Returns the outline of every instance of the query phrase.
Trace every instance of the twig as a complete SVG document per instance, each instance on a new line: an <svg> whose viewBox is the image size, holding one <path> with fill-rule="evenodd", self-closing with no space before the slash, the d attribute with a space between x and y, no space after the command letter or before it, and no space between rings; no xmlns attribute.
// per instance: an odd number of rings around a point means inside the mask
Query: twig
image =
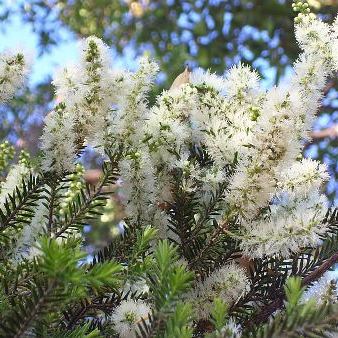
<svg viewBox="0 0 338 338"><path fill-rule="evenodd" d="M263 307L259 313L252 318L247 322L248 326L252 326L254 324L258 325L259 324L267 321L272 314L283 306L284 304L285 293L283 292L278 299L275 300L271 303ZM317 280L336 263L338 262L338 253L335 253L323 263L316 269L306 276L302 281L302 286L307 286L313 282Z"/></svg>
<svg viewBox="0 0 338 338"><path fill-rule="evenodd" d="M51 234L54 221L53 220L53 214L55 206L57 191L56 187L58 180L55 185L53 182L50 186L51 190L51 194L49 206L48 221L47 228L48 234Z"/></svg>
<svg viewBox="0 0 338 338"><path fill-rule="evenodd" d="M302 285L305 286L310 284L321 277L322 277L324 273L330 269L334 264L338 262L338 253L336 253L328 259L321 265L316 269L305 277L302 282Z"/></svg>
<svg viewBox="0 0 338 338"><path fill-rule="evenodd" d="M189 266L192 267L198 262L200 261L204 254L216 241L219 237L219 236L223 231L223 233L227 233L228 226L227 222L224 222L218 226L214 231L210 237L210 238L204 247L196 256L193 260L189 262Z"/></svg>
<svg viewBox="0 0 338 338"><path fill-rule="evenodd" d="M4 222L0 224L0 231L2 231L11 225L11 224L16 217L18 213L26 204L31 198L34 194L38 192L39 190L45 183L46 178L43 176L37 178L32 187L31 190L27 191L26 195L23 198L10 213L6 218Z"/></svg>
<svg viewBox="0 0 338 338"><path fill-rule="evenodd" d="M76 219L87 212L89 207L94 200L99 196L101 195L103 187L107 184L108 176L105 176L105 177L98 187L97 187L95 192L92 194L86 196L86 199L84 205L66 222L64 224L60 229L60 230L55 233L54 236L56 238L60 237L68 228L72 226L72 224L76 223Z"/></svg>

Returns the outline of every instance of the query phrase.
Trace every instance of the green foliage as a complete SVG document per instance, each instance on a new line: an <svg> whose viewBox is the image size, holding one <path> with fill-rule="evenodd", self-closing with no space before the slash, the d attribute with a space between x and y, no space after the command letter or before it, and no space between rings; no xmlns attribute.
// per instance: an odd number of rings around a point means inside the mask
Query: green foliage
<svg viewBox="0 0 338 338"><path fill-rule="evenodd" d="M78 241L72 239L68 241L58 244L55 239L45 238L41 238L38 249L41 253L37 258L34 266L34 270L29 271L28 280L22 283L22 286L17 288L15 297L10 298L10 307L6 312L2 312L2 317L1 332L9 334L17 337L23 337L30 335L42 325L46 325L51 318L51 313L59 311L72 302L85 297L90 289L97 291L106 287L115 288L119 282L121 267L118 263L108 262L100 264L89 270L87 266L79 263L86 255L78 249ZM74 335L84 331L85 327L82 331L74 332Z"/></svg>
<svg viewBox="0 0 338 338"><path fill-rule="evenodd" d="M46 178L41 176L37 176L30 174L28 180L22 179L22 185L21 190L18 186L13 193L9 194L4 204L4 208L0 210L0 236L5 236L4 232L8 227L13 226L18 223L28 223L30 218L34 215L33 209L36 205L36 202L43 190L43 186L45 182Z"/></svg>
<svg viewBox="0 0 338 338"><path fill-rule="evenodd" d="M3 172L8 166L10 161L13 160L15 152L15 149L13 145L12 145L7 141L6 141L0 144L0 172Z"/></svg>
<svg viewBox="0 0 338 338"><path fill-rule="evenodd" d="M102 210L104 207L108 198L109 191L104 191L106 187L111 186L115 181L117 177L116 164L110 162L103 164L103 175L101 181L95 186L91 186L87 183L84 188L79 188L78 192L72 198L65 207L63 206L60 213L56 215L56 218L53 224L53 231L56 237L62 237L66 234L81 228L86 224L86 221L92 220L97 218L97 216L102 214Z"/></svg>
<svg viewBox="0 0 338 338"><path fill-rule="evenodd" d="M243 327L243 337L322 337L337 330L338 308L326 299L320 305L313 301L302 302L303 291L338 261L338 210L330 211L325 221L329 230L318 249L306 248L286 259L276 256L250 260L243 256L236 238L238 220L234 217L222 218L223 202L229 182L217 185L206 201L201 201L196 191L185 189L193 180L191 168L175 169L175 181L172 187L173 199L164 206L170 225L170 241L161 241L155 228L158 224L123 224L123 229L99 249L83 241L83 231L92 231L94 223L105 213L108 199L117 195L114 186L119 175L117 163L120 155L107 154L99 181L94 185L84 182L82 166L78 165L74 171L58 176L36 173L27 153L21 153L19 160L33 171L8 195L0 214L1 261L0 268L0 336L17 337L117 337L112 317L124 301L138 301L147 303L152 310L137 322L139 337L234 337L229 323L235 323ZM185 1L146 4L141 8L133 8L130 2L92 1L65 1L61 0L58 14L62 21L82 35L92 34L103 35L108 42L115 42L117 51L122 54L125 41L136 44L138 54L146 43L160 59L167 77L166 87L176 76L189 54L196 65L208 66L212 61L213 70L222 71L231 63L241 58L251 64L259 58L272 60L271 65L276 67L276 82L295 53L290 28L292 13L279 1L269 1L262 7L259 1L199 2L193 3ZM218 269L231 261L244 269L249 281L248 289L229 304L219 297L215 299L210 313L201 318L195 305L192 292ZM46 229L34 235L35 245L32 251L24 247L23 257L17 257L12 253L20 237L37 213L36 208L40 202L48 210L44 215ZM7 142L0 146L0 170L7 170L13 158L13 149ZM211 161L203 149L192 149L190 161L206 168ZM38 15L39 9L53 11L43 1L33 2L27 12L32 17ZM267 34L268 39L255 38L245 30L249 26ZM120 22L113 35L106 27L107 22ZM176 21L183 16L189 25L184 28ZM47 31L42 36L44 44L52 42ZM97 50L92 49L87 60L95 59ZM304 4L296 4L295 10L305 12ZM226 169L229 177L234 167L234 162ZM271 43L275 38L280 42L278 49ZM331 17L332 7L322 9ZM137 287L137 283L144 283L145 290ZM183 41L186 34L190 35L190 42ZM137 161L137 150L130 155ZM253 111L252 120L257 119L257 111ZM98 13L102 13L102 21L97 21ZM225 13L231 16L227 24ZM248 58L247 49L253 52Z"/></svg>
<svg viewBox="0 0 338 338"><path fill-rule="evenodd" d="M285 287L287 300L285 305L286 311L282 313L277 314L276 317L267 324L259 329L255 334L250 336L265 338L290 337L329 337L329 332L338 332L337 324L338 316L338 309L337 304L319 304L315 298L303 303L301 299L304 290L301 285L301 278L290 278Z"/></svg>
<svg viewBox="0 0 338 338"><path fill-rule="evenodd" d="M227 320L228 307L225 302L221 299L217 297L214 301L214 305L211 313L212 321L211 321L213 324L217 332L220 334L222 329L223 329L226 324Z"/></svg>
<svg viewBox="0 0 338 338"><path fill-rule="evenodd" d="M88 272L84 268L84 264L82 269L79 270L78 263L85 258L86 254L73 246L79 241L68 240L60 245L54 240L43 238L40 243L40 249L43 254L41 260L39 258L39 269L49 278L62 281L64 280L73 283L79 287L87 288L89 287L98 290L104 286L116 287L118 284L121 267L118 263L110 262L105 262L98 265L94 265Z"/></svg>
<svg viewBox="0 0 338 338"><path fill-rule="evenodd" d="M186 303L178 303L176 307L175 311L168 321L166 325L165 332L163 337L168 338L182 337L183 338L189 338L193 336L193 331L191 327L192 317L193 312L190 304Z"/></svg>
<svg viewBox="0 0 338 338"><path fill-rule="evenodd" d="M157 230L147 225L143 230L136 230L136 237L134 246L132 248L128 258L128 274L131 278L140 277L144 276L149 270L153 264L153 261L149 254L151 242L155 240L155 235L156 237Z"/></svg>
<svg viewBox="0 0 338 338"><path fill-rule="evenodd" d="M54 338L96 338L101 337L99 330L97 329L90 331L90 327L89 324L86 324L81 327L76 328L72 331L59 331L49 337Z"/></svg>
<svg viewBox="0 0 338 338"><path fill-rule="evenodd" d="M151 275L149 276L152 294L154 298L154 302L155 308L161 315L166 316L174 311L175 306L178 302L183 293L189 289L193 277L192 273L187 271L185 266L177 262L179 258L177 250L173 244L169 244L167 240L159 243L154 254L155 256L155 264Z"/></svg>
<svg viewBox="0 0 338 338"><path fill-rule="evenodd" d="M302 283L300 278L292 277L290 277L287 281L285 287L284 286L287 302L287 307L286 305L287 315L288 315L292 314L299 302L304 291L304 288L301 287Z"/></svg>
<svg viewBox="0 0 338 338"><path fill-rule="evenodd" d="M102 335L117 336L109 319L121 302L128 299L144 300L152 304L151 314L138 323L140 337L191 337L195 335L209 337L227 337L233 334L228 324L231 317L244 328L243 337L299 337L322 337L326 330L332 332L336 330L338 307L327 300L319 304L300 302L305 287L321 276L323 267L328 270L335 261L338 236L338 213L335 209L328 213L326 220L329 231L320 248L314 250L307 248L288 259L274 257L252 260L248 266L249 289L231 306L216 297L208 320L203 321L196 317L194 308L188 295L200 278L205 278L225 263L241 256L235 239L219 231L219 204L227 186L218 186L209 201L198 203L193 194L180 189L183 179L189 179L190 172L178 173L177 186L173 187L175 201L168 212L173 230L182 241L159 241L157 232L153 226L136 227L132 224L125 225L123 234L115 236L106 247L94 253L91 261L87 262L88 257L81 247L82 241L78 236L84 225L100 216L104 211L106 200L118 175L115 156L109 154L109 160L103 164L101 179L95 186L88 184L80 189L77 197L60 214L60 206L70 186L69 173L65 173L64 177L31 175L25 178L5 204L1 225L3 237L12 239L2 249L2 264L0 268L1 289L0 304L1 333L8 336L25 337L33 335L56 337L94 337ZM42 201L48 211L46 216L47 226L45 234L41 234L34 250L36 256L15 261L8 252L15 243L15 238L32 219L38 201ZM140 292L131 289L129 285L145 281L150 290ZM227 230L236 231L236 220L228 219ZM208 160L199 153L198 158L201 165ZM284 307L286 308L272 319L271 314Z"/></svg>
<svg viewBox="0 0 338 338"><path fill-rule="evenodd" d="M181 302L182 297L186 291L190 288L193 277L192 273L187 271L186 267L178 262L178 257L177 248L166 240L159 243L154 253L155 262L153 267L148 276L151 296L154 304L154 310L153 317L150 324L146 330L147 334L151 332L169 337L177 337L180 333L184 337L191 337L191 330L187 325L191 320L191 309L189 305Z"/></svg>

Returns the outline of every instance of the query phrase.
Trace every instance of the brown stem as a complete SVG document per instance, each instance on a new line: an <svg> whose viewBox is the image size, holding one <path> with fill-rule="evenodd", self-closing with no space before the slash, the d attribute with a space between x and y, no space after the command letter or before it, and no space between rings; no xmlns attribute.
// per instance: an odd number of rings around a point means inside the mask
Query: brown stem
<svg viewBox="0 0 338 338"><path fill-rule="evenodd" d="M189 264L190 267L193 267L196 263L200 261L204 254L216 241L221 233L226 231L228 227L228 223L224 222L218 226L214 231L210 237L210 238L204 247Z"/></svg>
<svg viewBox="0 0 338 338"><path fill-rule="evenodd" d="M331 268L334 264L338 262L338 253L336 253L328 259L321 265L316 269L305 277L302 282L302 286L306 286L323 276L323 274Z"/></svg>
<svg viewBox="0 0 338 338"><path fill-rule="evenodd" d="M56 184L59 182L57 181L55 185L54 183L50 185L51 190L51 194L49 206L48 220L47 229L49 235L51 234L54 221L53 222L54 211L56 199L57 190L56 189Z"/></svg>
<svg viewBox="0 0 338 338"><path fill-rule="evenodd" d="M310 133L311 139L312 137L312 142L315 140L319 140L328 137L333 139L337 137L338 135L338 125L336 124L335 124L330 127L317 131L313 131Z"/></svg>
<svg viewBox="0 0 338 338"><path fill-rule="evenodd" d="M263 307L259 313L252 318L247 323L249 327L254 324L258 325L259 324L267 321L272 314L283 306L284 302L285 295L284 292L279 295L281 296L269 304ZM316 269L306 276L302 281L302 286L306 286L317 280L336 263L338 262L338 253L335 253L323 263Z"/></svg>
<svg viewBox="0 0 338 338"><path fill-rule="evenodd" d="M46 299L54 289L55 285L55 282L51 282L43 292L37 303L35 303L33 308L32 308L28 314L28 317L21 323L20 324L18 332L13 337L15 338L26 337L26 332L30 325L41 309L41 308L46 301Z"/></svg>
<svg viewBox="0 0 338 338"><path fill-rule="evenodd" d="M88 194L86 197L85 203L84 204L70 219L65 222L57 232L55 232L54 237L57 238L61 236L66 230L74 224L75 224L77 219L84 216L87 212L90 205L95 201L97 197L101 195L103 187L105 186L107 182L108 176L106 176L97 188L93 194Z"/></svg>

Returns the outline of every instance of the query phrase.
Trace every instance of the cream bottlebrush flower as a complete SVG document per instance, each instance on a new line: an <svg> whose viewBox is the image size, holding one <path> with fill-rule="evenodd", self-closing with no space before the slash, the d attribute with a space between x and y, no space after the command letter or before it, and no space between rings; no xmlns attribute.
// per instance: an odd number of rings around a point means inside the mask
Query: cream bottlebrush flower
<svg viewBox="0 0 338 338"><path fill-rule="evenodd" d="M246 255L250 257L257 258L278 254L284 257L288 257L291 253L299 251L303 247L315 247L320 244L321 238L327 230L326 226L323 222L327 211L327 199L324 195L320 195L316 189L307 196L302 198L288 195L281 196L282 200L279 205L272 205L270 213L263 219L246 224L242 235L241 248Z"/></svg>
<svg viewBox="0 0 338 338"><path fill-rule="evenodd" d="M302 54L294 65L295 76L291 80L290 92L299 93L298 105L299 107L298 114L303 120L303 130L301 134L302 138L309 138L308 131L311 130L315 116L318 110L322 96L322 91L325 86L328 74L326 66L319 60L317 56Z"/></svg>
<svg viewBox="0 0 338 338"><path fill-rule="evenodd" d="M226 79L224 84L224 88L227 96L231 98L235 98L243 101L247 100L251 96L257 96L259 89L259 76L257 72L253 70L248 66L240 64L231 68L226 75Z"/></svg>
<svg viewBox="0 0 338 338"><path fill-rule="evenodd" d="M298 140L306 136L304 132L308 129L305 125L305 120L310 121L309 118L304 118L304 105L301 94L298 90L292 90L284 84L282 84L277 87L273 87L266 93L265 100L263 101L259 116L257 120L257 127L252 131L266 131L277 123L279 124L279 128L283 127L287 130L292 128L292 134L291 143L294 139ZM298 155L299 149L299 145L295 147L296 153L291 158L291 159ZM289 152L292 151L292 145L287 147Z"/></svg>
<svg viewBox="0 0 338 338"><path fill-rule="evenodd" d="M226 116L214 115L200 127L202 131L201 143L205 144L209 154L218 165L221 166L231 163L236 159L239 160L246 156L248 148L247 147L252 141L252 134L251 130L255 122L251 120L246 112L242 115L240 106L232 116L232 109L237 107L231 107L229 106L224 108L224 112L226 112Z"/></svg>
<svg viewBox="0 0 338 338"><path fill-rule="evenodd" d="M235 104L229 104L232 109L228 109L228 126L224 128L225 132L215 133L216 137L213 145L211 136L207 145L212 157L216 159L227 153L227 149L231 148L231 141L237 142L238 156L240 165L237 169L231 181L229 193L227 199L230 205L230 210L237 210L243 218L253 219L261 208L267 206L275 191L279 172L291 165L299 154L301 149L300 138L305 137L310 126L325 83L326 76L330 73L329 66L332 55L329 45L330 41L326 36L327 32L326 25L323 34L316 33L316 24L319 20L311 19L308 24L304 23L298 27L307 31L303 35L299 32L299 40L305 50L300 59L295 65L295 73L289 86L274 88L268 92L265 99L263 93L257 93L258 85L258 77L247 68L242 66L232 69L227 77L229 86L228 95L234 98ZM237 107L244 106L240 102L244 102L248 117L253 112L258 123L252 123L247 119L241 129L239 120L235 118ZM319 47L319 53L315 52ZM247 138L243 132L247 132ZM226 149L224 144L229 145ZM246 147L246 151L241 150Z"/></svg>
<svg viewBox="0 0 338 338"><path fill-rule="evenodd" d="M323 183L329 179L329 175L327 172L327 168L325 164L320 164L320 162L309 159L303 158L300 162L296 162L290 167L284 170L280 173L280 177L277 186L279 190L285 191L296 194L305 195L313 189L319 189L323 184Z"/></svg>
<svg viewBox="0 0 338 338"><path fill-rule="evenodd" d="M228 122L216 117L209 122L211 122L203 136L202 141L205 145L210 155L218 166L224 166L230 163L233 163L236 158L239 161L247 156L248 150L247 145L251 144L253 139L251 131L247 128L240 129L236 128Z"/></svg>
<svg viewBox="0 0 338 338"><path fill-rule="evenodd" d="M294 131L295 121L298 121L298 117L295 113L290 102L290 97L286 91L282 88L272 88L268 93L261 110L261 114L253 131L252 143L248 144L247 157L242 159L231 181L230 188L227 199L231 210L236 210L243 218L251 219L256 216L259 209L267 205L275 191L277 180L276 176L279 171L293 163L300 152L300 146L299 135Z"/></svg>
<svg viewBox="0 0 338 338"><path fill-rule="evenodd" d="M61 101L67 103L67 106L71 107L77 104L89 104L83 100L90 101L90 97L86 97L90 92L91 89L98 89L93 87L99 86L101 91L102 98L97 100L107 100L114 103L121 95L121 91L115 92L117 85L120 90L124 89L122 96L128 92L123 86L126 82L130 81L130 76L129 72L112 68L110 50L100 39L92 36L79 42L78 48L80 53L80 59L78 63L69 65L56 71L53 78L53 83L56 89L56 96Z"/></svg>
<svg viewBox="0 0 338 338"><path fill-rule="evenodd" d="M310 130L314 116L319 106L323 88L324 88L327 76L331 75L334 68L334 57L333 52L335 44L332 37L330 26L309 15L304 15L300 21L296 26L296 37L301 47L304 51L294 65L295 74L290 81L289 92L298 92L300 97L299 104L301 102L299 114L303 115L304 123L304 130Z"/></svg>
<svg viewBox="0 0 338 338"><path fill-rule="evenodd" d="M164 91L159 97L157 101L157 106L163 110L163 115L168 118L177 119L183 122L189 119L195 109L197 109L198 103L198 93L196 89L189 84L184 84L172 91Z"/></svg>
<svg viewBox="0 0 338 338"><path fill-rule="evenodd" d="M53 82L56 88L56 95L60 101L65 102L68 112L73 115L76 123L76 128L77 138L83 142L85 139L91 146L102 148L107 140L107 121L110 110L117 101L125 97L127 92L125 87L128 87L129 72L120 72L111 68L111 59L109 49L100 39L94 37L90 37L81 41L79 45L81 58L78 64L69 66L60 70L55 74Z"/></svg>
<svg viewBox="0 0 338 338"><path fill-rule="evenodd" d="M156 201L156 183L154 173L154 169L150 158L146 151L139 149L139 151L131 153L124 159L120 161L119 166L121 175L123 190L123 202L125 206L125 211L129 219L136 223L140 221L150 221L154 215L154 209Z"/></svg>
<svg viewBox="0 0 338 338"><path fill-rule="evenodd" d="M304 128L304 119L302 113L300 99L300 94L296 91L291 91L286 87L281 85L272 88L267 92L260 111L260 115L255 126L252 130L254 134L253 143L259 142L260 146L267 147L265 157L270 159L269 164L273 158L282 166L288 167L290 163L294 161L301 151L300 139ZM256 152L255 147L251 147L254 154ZM278 156L274 157L272 153L277 152ZM271 141L271 149L267 143Z"/></svg>
<svg viewBox="0 0 338 338"><path fill-rule="evenodd" d="M190 114L191 126L193 130L193 139L197 144L206 142L205 138L209 135L221 130L224 134L224 127L228 125L228 117L229 107L228 103L222 95L221 95L211 87L210 87L203 84L197 87L196 87L198 95L198 100L196 100L196 109L191 110Z"/></svg>
<svg viewBox="0 0 338 338"><path fill-rule="evenodd" d="M83 80L85 76L83 67L78 64L70 64L63 68L58 69L54 74L52 83L55 87L56 95L57 100L61 102L65 102L68 107L73 107L80 102L81 98L83 95Z"/></svg>
<svg viewBox="0 0 338 338"><path fill-rule="evenodd" d="M330 26L322 21L315 19L309 15L305 15L298 25L296 23L295 30L295 36L302 50L307 54L318 54L321 56L325 56L329 58L332 56L331 46L331 30Z"/></svg>
<svg viewBox="0 0 338 338"><path fill-rule="evenodd" d="M226 84L224 78L221 77L215 74L210 72L210 70L206 70L206 71L201 68L194 69L190 76L190 83L194 85L206 85L206 86L214 89L218 92L222 94L224 94L226 89Z"/></svg>
<svg viewBox="0 0 338 338"><path fill-rule="evenodd" d="M149 317L151 310L150 306L144 302L140 300L137 301L133 300L128 300L126 301L122 301L120 305L115 309L111 316L111 320L114 325L114 330L118 333L120 338L135 338L140 333L138 328L138 324L141 324L142 320L149 323Z"/></svg>
<svg viewBox="0 0 338 338"><path fill-rule="evenodd" d="M15 191L16 187L21 187L22 183L22 179L29 175L29 170L24 164L20 163L11 167L5 181L1 183L0 188L0 208L3 208L3 206L9 194L13 193Z"/></svg>
<svg viewBox="0 0 338 338"><path fill-rule="evenodd" d="M105 81L106 75L110 66L109 50L108 49L101 40L94 37L90 37L80 42L81 56L81 64L83 68L83 74L84 78L81 81L82 85L78 94L77 92L79 101L77 107L77 127L81 134L82 132L84 137L90 140L95 137L97 133L104 134L105 122L107 115L107 111L111 103L109 95L108 95Z"/></svg>
<svg viewBox="0 0 338 338"><path fill-rule="evenodd" d="M335 67L335 70L338 71L338 17L336 17L336 18L332 25L332 51L333 59Z"/></svg>
<svg viewBox="0 0 338 338"><path fill-rule="evenodd" d="M201 84L200 87L196 87L195 109L190 109L189 112L190 124L192 131L192 141L198 145L202 144L205 145L211 157L221 166L233 160L233 155L230 144L232 136L228 131L231 126L228 117L229 109L229 105L225 98L211 87L205 84Z"/></svg>
<svg viewBox="0 0 338 338"><path fill-rule="evenodd" d="M41 235L46 229L47 224L48 208L44 204L44 199L41 199L37 207L34 215L30 222L30 223L24 225L21 234L16 243L16 245L13 251L13 257L15 262L19 261L23 258L31 258L31 249L36 241L39 235ZM44 188L47 189L47 187Z"/></svg>
<svg viewBox="0 0 338 338"><path fill-rule="evenodd" d="M256 79L251 85L253 90L246 88L237 89L243 94L236 96L230 96L225 98L210 87L204 88L199 93L199 98L200 104L192 118L194 133L198 135L197 140L206 145L208 151L218 165L225 165L232 162L235 158L240 159L246 152L246 147L252 140L252 129L256 122L261 108L261 102L263 98L263 94L258 89L258 80L255 73L251 72L247 67L241 65L232 69L228 74L229 80L233 77L239 76L240 70L245 69L244 73L253 73L252 77ZM230 82L221 77L217 79L222 82L224 92L230 86Z"/></svg>
<svg viewBox="0 0 338 338"><path fill-rule="evenodd" d="M197 93L196 89L187 84L170 91L163 92L159 97L155 106L151 109L144 129L145 139L153 159L155 163L165 164L167 167L169 163L177 160L183 153L187 151L192 139L192 131L190 122L190 118L197 106Z"/></svg>
<svg viewBox="0 0 338 338"><path fill-rule="evenodd" d="M146 94L150 89L153 82L158 71L158 65L147 57L144 57L139 60L139 67L137 71L130 76L127 96L121 96L119 100L117 100L117 109L112 110L108 118L110 126L109 127L109 131L113 138L118 140L117 144L132 144L137 145L144 136L144 125L148 115L147 99Z"/></svg>
<svg viewBox="0 0 338 338"><path fill-rule="evenodd" d="M244 270L236 264L232 263L224 266L214 272L203 281L199 282L198 283L192 293L188 295L196 306L198 313L201 318L207 318L211 311L213 302L216 297L220 298L229 305L235 303L241 296L247 292L249 285L249 281Z"/></svg>
<svg viewBox="0 0 338 338"><path fill-rule="evenodd" d="M45 125L41 139L41 150L45 153L42 162L42 169L45 171L54 171L59 174L63 172L72 171L75 169L75 158L77 150L76 140L75 125L74 117L66 111L66 108L64 104L59 104L55 109L55 110L48 114L45 119Z"/></svg>
<svg viewBox="0 0 338 338"><path fill-rule="evenodd" d="M14 93L18 88L22 86L31 66L31 62L32 56L28 53L24 51L9 50L0 54L0 103L7 101Z"/></svg>
<svg viewBox="0 0 338 338"><path fill-rule="evenodd" d="M229 181L230 182L229 191L226 197L226 200L232 210L233 210L245 219L250 219L255 217L259 208L264 207L271 198L272 191L274 191L274 185L272 173L267 171L255 172L254 167L247 169L246 165L241 165Z"/></svg>

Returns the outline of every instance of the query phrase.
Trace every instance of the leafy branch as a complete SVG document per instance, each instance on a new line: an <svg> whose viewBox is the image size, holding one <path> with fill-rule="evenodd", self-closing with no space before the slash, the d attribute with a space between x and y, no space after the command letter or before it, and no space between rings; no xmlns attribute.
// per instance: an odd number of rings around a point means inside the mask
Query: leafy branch
<svg viewBox="0 0 338 338"><path fill-rule="evenodd" d="M8 195L4 204L4 208L0 209L0 232L3 232L7 227L14 226L18 223L28 223L30 218L33 216L34 212L33 208L37 205L35 202L39 199L39 195L43 190L43 186L47 177L43 176L37 176L30 174L28 180L22 179L22 188L16 187L14 191Z"/></svg>
<svg viewBox="0 0 338 338"><path fill-rule="evenodd" d="M112 193L109 191L104 191L104 188L115 183L117 176L117 168L116 163L110 163L112 162L103 164L103 177L100 183L93 188L87 183L85 189L81 189L81 190L75 201L71 203L64 215L64 220L58 220L54 222L54 229L55 227L54 235L56 238L62 236L70 228L82 226L84 221L94 218L102 213L97 208L103 207L108 197L107 196Z"/></svg>

